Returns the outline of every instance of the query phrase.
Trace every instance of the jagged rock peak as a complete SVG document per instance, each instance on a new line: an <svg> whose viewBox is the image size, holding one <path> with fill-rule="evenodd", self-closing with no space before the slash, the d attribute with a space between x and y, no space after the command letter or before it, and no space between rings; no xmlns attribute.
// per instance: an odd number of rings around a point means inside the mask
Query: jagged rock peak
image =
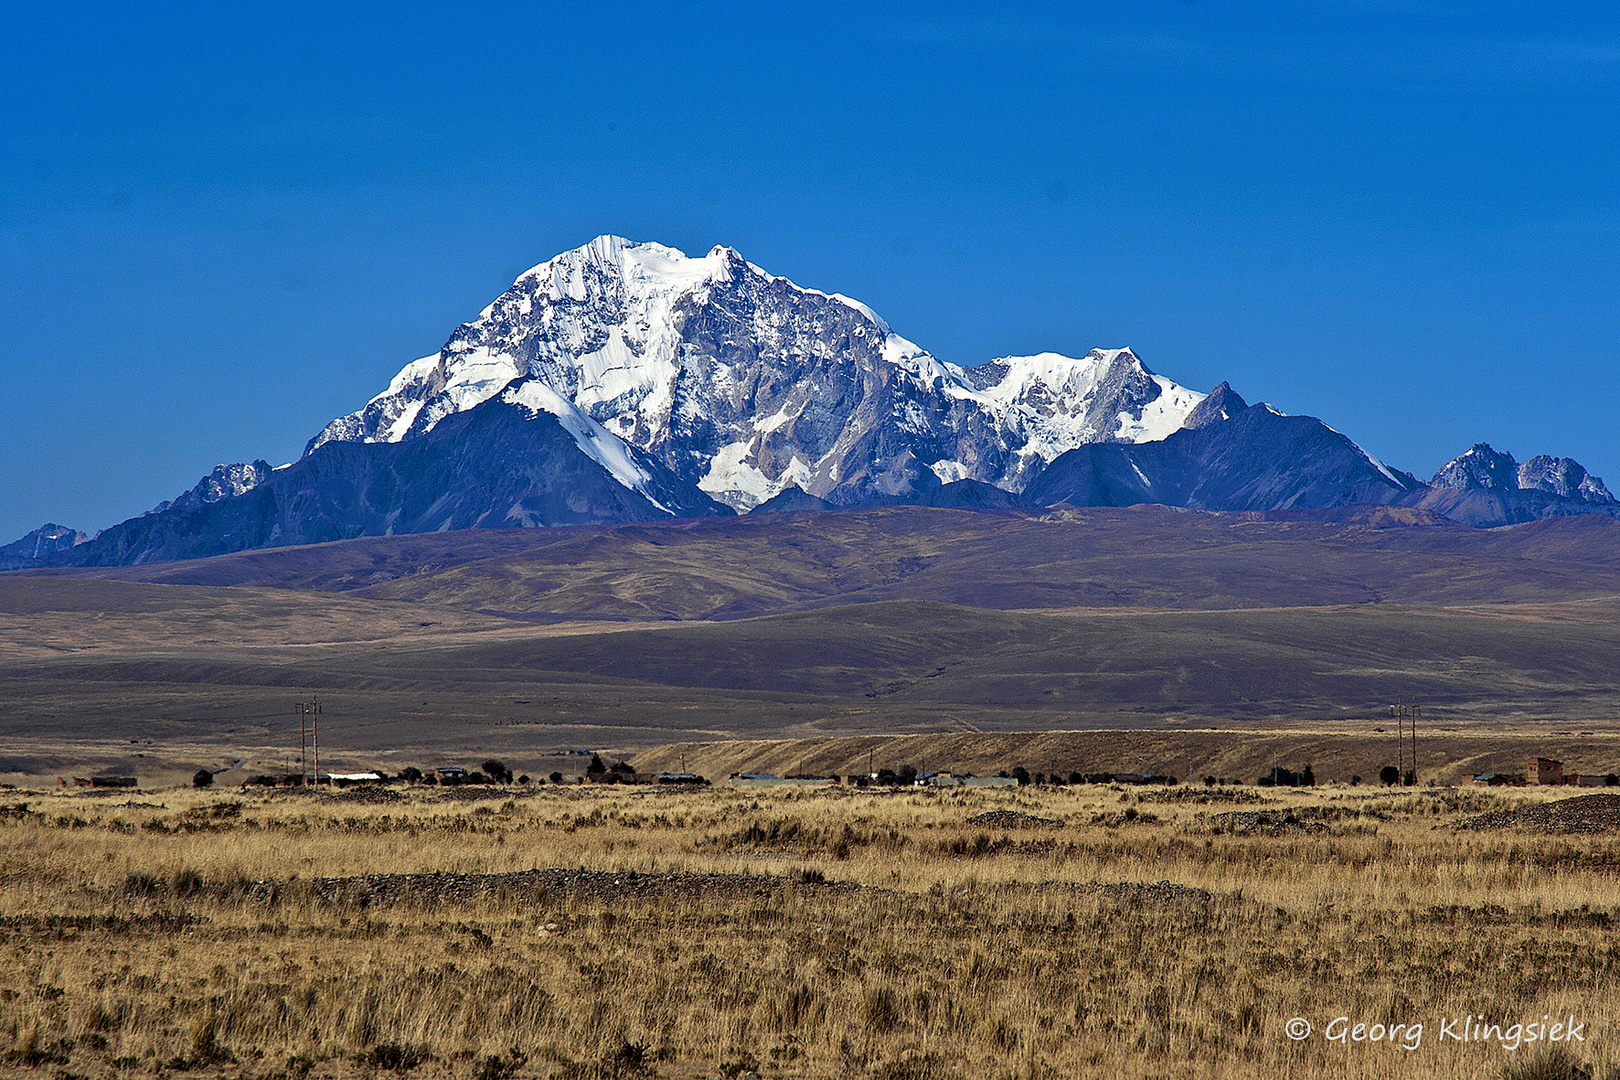
<svg viewBox="0 0 1620 1080"><path fill-rule="evenodd" d="M242 495L263 483L274 470L264 459L248 463L218 464L210 474L204 477L190 490L172 500L160 504L148 513L158 513L171 508L194 508Z"/></svg>
<svg viewBox="0 0 1620 1080"><path fill-rule="evenodd" d="M1430 482L1431 487L1502 492L1521 491L1541 491L1561 498L1601 505L1614 505L1617 501L1599 478L1590 474L1575 459L1538 455L1519 465L1511 454L1496 451L1486 443L1479 443L1442 468Z"/></svg>
<svg viewBox="0 0 1620 1080"><path fill-rule="evenodd" d="M0 559L36 560L53 553L66 550L88 541L90 537L85 533L54 523L47 523L17 540L0 547Z"/></svg>
<svg viewBox="0 0 1620 1080"><path fill-rule="evenodd" d="M1520 489L1518 464L1511 454L1496 451L1486 443L1478 443L1438 470L1430 482L1431 487L1470 490L1510 491Z"/></svg>
<svg viewBox="0 0 1620 1080"><path fill-rule="evenodd" d="M1200 429L1229 419L1248 408L1248 403L1232 389L1228 382L1222 381L1213 391L1188 414L1183 427L1190 429Z"/></svg>
<svg viewBox="0 0 1620 1080"><path fill-rule="evenodd" d="M1596 503L1613 504L1616 500L1600 479L1590 474L1577 462L1569 458L1555 458L1548 455L1536 455L1519 466L1517 480L1519 488L1547 491L1562 497Z"/></svg>

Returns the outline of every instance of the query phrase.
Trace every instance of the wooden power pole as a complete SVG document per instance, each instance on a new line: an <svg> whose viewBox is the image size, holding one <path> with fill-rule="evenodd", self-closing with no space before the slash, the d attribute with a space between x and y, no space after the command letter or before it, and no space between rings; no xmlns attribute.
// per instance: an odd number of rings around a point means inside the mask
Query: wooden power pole
<svg viewBox="0 0 1620 1080"><path fill-rule="evenodd" d="M301 721L300 778L300 785L309 774L307 755L312 755L314 772L311 782L318 783L318 717L321 711L318 700L297 703Z"/></svg>

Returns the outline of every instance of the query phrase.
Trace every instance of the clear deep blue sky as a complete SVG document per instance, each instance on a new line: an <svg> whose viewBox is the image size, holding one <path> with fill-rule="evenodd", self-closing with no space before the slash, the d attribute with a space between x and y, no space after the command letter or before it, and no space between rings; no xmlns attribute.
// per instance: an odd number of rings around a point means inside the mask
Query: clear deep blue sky
<svg viewBox="0 0 1620 1080"><path fill-rule="evenodd" d="M1320 417L1390 463L1424 476L1477 440L1515 453L1571 455L1620 487L1620 9L1609 3L1511 4L1382 0L1257 3L1169 0L1054 5L773 3L538 4L277 5L260 15L216 5L11 5L0 60L0 543L51 520L93 532L176 495L221 461L291 461L328 419L361 406L407 361L434 351L524 269L606 231L699 253L720 242L799 284L856 296L938 357L969 366L999 355L1131 345L1151 368L1201 391L1226 378L1248 399Z"/></svg>

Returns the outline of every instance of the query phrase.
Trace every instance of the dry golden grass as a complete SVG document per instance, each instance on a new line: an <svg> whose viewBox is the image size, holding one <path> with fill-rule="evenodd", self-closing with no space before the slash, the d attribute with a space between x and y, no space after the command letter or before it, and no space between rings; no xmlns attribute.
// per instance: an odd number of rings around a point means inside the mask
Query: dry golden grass
<svg viewBox="0 0 1620 1080"><path fill-rule="evenodd" d="M1574 1015L1587 1026L1573 1051L1600 1076L1610 1067L1619 1003L1620 838L1454 830L1460 817L1547 795L1524 792L1112 788L1082 787L928 794L798 790L519 789L480 801L422 788L376 804L322 794L229 791L27 795L28 812L0 815L0 1056L18 1074L91 1076L197 1070L234 1075L696 1076L889 1077L1498 1077L1534 1050L1439 1040L1439 1021L1473 1014L1504 1023ZM376 873L514 874L539 868L612 872L485 892L474 878L446 897L363 904L328 881ZM1326 1043L1320 1029L1339 1015L1368 1023L1424 1023L1422 1046ZM1060 820L1062 827L986 828L967 819L998 808ZM1291 810L1287 824L1255 826L1217 814ZM1318 1034L1296 1043L1283 1030L1290 1017L1310 1019Z"/></svg>

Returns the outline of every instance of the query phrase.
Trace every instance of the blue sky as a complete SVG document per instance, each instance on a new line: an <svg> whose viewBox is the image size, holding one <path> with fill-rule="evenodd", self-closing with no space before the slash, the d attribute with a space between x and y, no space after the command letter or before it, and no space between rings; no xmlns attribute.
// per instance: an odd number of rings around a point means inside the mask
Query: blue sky
<svg viewBox="0 0 1620 1080"><path fill-rule="evenodd" d="M220 6L64 4L9 12L0 65L0 543L51 520L94 532L180 493L220 461L291 460L328 419L363 405L407 361L434 351L524 269L607 231L699 252L724 242L773 273L864 300L906 336L953 363L974 364L998 355L1131 345L1151 368L1202 391L1225 379L1250 400L1320 417L1392 464L1424 476L1477 440L1514 453L1570 455L1620 487L1620 9L1608 3L1541 5L1374 0L1268 4L1213 0L1048 5L716 3L550 5L275 5L244 14Z"/></svg>

